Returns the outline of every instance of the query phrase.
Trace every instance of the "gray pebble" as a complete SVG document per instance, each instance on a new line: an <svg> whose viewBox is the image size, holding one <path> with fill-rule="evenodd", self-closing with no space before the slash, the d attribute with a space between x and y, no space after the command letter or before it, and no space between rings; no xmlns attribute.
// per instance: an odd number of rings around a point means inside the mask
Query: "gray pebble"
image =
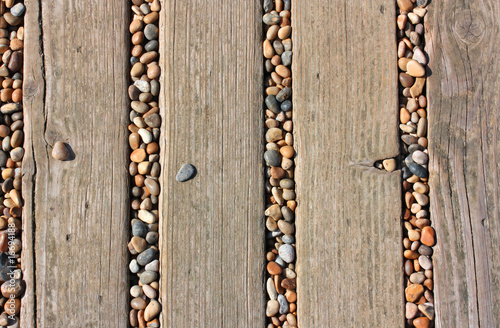
<svg viewBox="0 0 500 328"><path fill-rule="evenodd" d="M185 182L195 177L196 173L196 169L193 165L189 164L183 164L176 176L176 180L179 182Z"/></svg>
<svg viewBox="0 0 500 328"><path fill-rule="evenodd" d="M142 266L144 266L154 260L157 255L157 250L153 248L148 248L148 249L144 251L137 256L137 263Z"/></svg>
<svg viewBox="0 0 500 328"><path fill-rule="evenodd" d="M159 44L157 40L152 40L148 42L147 42L144 48L147 52L154 51L158 50L159 46Z"/></svg>
<svg viewBox="0 0 500 328"><path fill-rule="evenodd" d="M413 151L412 157L413 161L418 164L423 165L427 164L428 160L428 156L426 153L419 150L418 150L414 152Z"/></svg>
<svg viewBox="0 0 500 328"><path fill-rule="evenodd" d="M280 106L274 95L270 95L266 97L265 101L266 105L270 111L271 110L273 113L278 114L280 111Z"/></svg>
<svg viewBox="0 0 500 328"><path fill-rule="evenodd" d="M279 167L281 164L281 156L279 152L275 150L267 150L264 154L264 158L266 162L267 165L270 166Z"/></svg>
<svg viewBox="0 0 500 328"><path fill-rule="evenodd" d="M135 237L136 236L143 238L147 235L148 231L148 229L147 227L142 221L138 220L132 225L132 233Z"/></svg>
<svg viewBox="0 0 500 328"><path fill-rule="evenodd" d="M285 267L285 263L283 259L279 256L276 256L275 261L276 263L282 267Z"/></svg>
<svg viewBox="0 0 500 328"><path fill-rule="evenodd" d="M434 253L433 252L432 248L422 244L418 249L418 253L422 255L430 256Z"/></svg>
<svg viewBox="0 0 500 328"><path fill-rule="evenodd" d="M160 87L159 81L155 80L151 80L153 81L150 81L150 91L153 96L157 96L159 95Z"/></svg>
<svg viewBox="0 0 500 328"><path fill-rule="evenodd" d="M140 274L140 282L143 284L149 284L157 279L158 275L157 272L147 270Z"/></svg>
<svg viewBox="0 0 500 328"><path fill-rule="evenodd" d="M408 166L410 172L414 174L420 178L427 178L429 174L427 170L427 169L416 163L410 163Z"/></svg>
<svg viewBox="0 0 500 328"><path fill-rule="evenodd" d="M283 235L281 238L284 243L289 244L293 244L295 240L293 235Z"/></svg>
<svg viewBox="0 0 500 328"><path fill-rule="evenodd" d="M19 3L15 5L10 9L11 14L17 17L21 17L24 14L25 10L25 6L21 3Z"/></svg>
<svg viewBox="0 0 500 328"><path fill-rule="evenodd" d="M290 66L292 62L292 51L285 51L281 56L282 65L286 66Z"/></svg>
<svg viewBox="0 0 500 328"><path fill-rule="evenodd" d="M273 1L271 0L264 0L263 4L263 8L264 12L268 13L269 12L273 9Z"/></svg>
<svg viewBox="0 0 500 328"><path fill-rule="evenodd" d="M288 244L285 244L281 246L280 247L278 251L280 258L282 258L285 262L290 263L294 261L295 257L295 252L294 247Z"/></svg>
<svg viewBox="0 0 500 328"><path fill-rule="evenodd" d="M5 152L0 150L0 167L5 167L6 164L9 157Z"/></svg>
<svg viewBox="0 0 500 328"><path fill-rule="evenodd" d="M284 102L286 100L291 98L292 94L292 89L288 87L284 87L276 96L276 100L280 102Z"/></svg>
<svg viewBox="0 0 500 328"><path fill-rule="evenodd" d="M277 298L280 306L279 307L279 313L282 314L287 314L289 311L289 304L284 295L281 294L277 296L279 297Z"/></svg>
<svg viewBox="0 0 500 328"><path fill-rule="evenodd" d="M156 243L158 241L159 237L158 233L153 231L149 232L148 232L145 239L146 239L147 242L152 245Z"/></svg>
<svg viewBox="0 0 500 328"><path fill-rule="evenodd" d="M144 36L149 40L157 39L158 38L159 30L157 26L153 24L147 24L145 28L144 29Z"/></svg>
<svg viewBox="0 0 500 328"><path fill-rule="evenodd" d="M292 108L292 102L290 100L286 100L282 103L281 104L281 109L283 112L287 112L291 110Z"/></svg>
<svg viewBox="0 0 500 328"><path fill-rule="evenodd" d="M273 47L276 53L276 54L281 56L284 52L284 47L281 41L277 40L273 41Z"/></svg>
<svg viewBox="0 0 500 328"><path fill-rule="evenodd" d="M281 208L281 212L283 217L286 222L293 222L294 220L294 214L292 210L286 206L284 206Z"/></svg>

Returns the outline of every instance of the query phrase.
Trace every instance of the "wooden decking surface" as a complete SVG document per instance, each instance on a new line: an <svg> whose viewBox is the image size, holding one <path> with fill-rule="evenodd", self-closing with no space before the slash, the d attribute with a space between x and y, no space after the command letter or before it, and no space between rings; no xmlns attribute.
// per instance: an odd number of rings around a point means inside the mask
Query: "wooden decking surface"
<svg viewBox="0 0 500 328"><path fill-rule="evenodd" d="M23 265L27 289L22 308L22 327L126 327L128 303L127 243L129 232L127 123L128 119L128 1L27 0L24 87L25 132ZM395 1L293 0L293 57L297 197L298 315L300 327L403 327L403 304L400 174L374 170L373 161L398 155ZM160 37L162 70L162 136L161 253L162 327L264 327L264 206L261 23L260 2L226 1L217 4L201 0L169 1L162 2ZM497 1L473 0L465 4L450 0L431 1L426 33L432 75L428 78L431 215L439 239L434 254L437 327L500 327L500 231L498 147L500 54L498 48L500 6ZM50 157L51 147L58 139L70 144L75 154L73 161L59 162ZM198 168L198 176L186 183L175 182L175 175L182 164L190 162Z"/></svg>
<svg viewBox="0 0 500 328"><path fill-rule="evenodd" d="M374 161L396 156L399 152L397 113L398 109L395 27L395 7L375 1L313 1L296 1L293 12L294 22L294 97L296 140L298 156L296 177L298 206L297 212L298 294L298 315L300 327L403 327L403 278L402 274L400 173L380 171L373 167Z"/></svg>
<svg viewBox="0 0 500 328"><path fill-rule="evenodd" d="M500 147L499 129L500 119L500 50L497 43L500 38L500 5L498 1L478 0L463 2L434 0L428 19L427 43L432 73L428 80L429 112L429 134L431 205L431 214L438 236L434 259L435 270L437 327L473 328L478 327L500 327L500 171L499 167Z"/></svg>
<svg viewBox="0 0 500 328"><path fill-rule="evenodd" d="M24 198L27 203L24 214L24 257L25 276L28 286L28 297L23 300L22 327L127 327L128 277L126 243L129 229L128 210L128 151L127 147L128 101L126 90L128 86L128 37L125 23L129 4L120 0L99 1L95 0L40 1L27 0L24 101L26 148L27 153L24 162ZM68 142L74 153L74 159L66 162L56 161L51 155L52 145L57 141Z"/></svg>

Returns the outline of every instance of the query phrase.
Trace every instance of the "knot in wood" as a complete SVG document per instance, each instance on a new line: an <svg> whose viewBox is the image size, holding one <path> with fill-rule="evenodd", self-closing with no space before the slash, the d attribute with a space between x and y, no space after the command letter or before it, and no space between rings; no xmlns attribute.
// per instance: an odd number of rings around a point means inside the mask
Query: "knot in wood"
<svg viewBox="0 0 500 328"><path fill-rule="evenodd" d="M475 11L469 10L463 10L456 15L454 29L453 27L454 32L463 43L467 45L473 45L479 43L484 36L485 30L486 25L484 19L481 14Z"/></svg>

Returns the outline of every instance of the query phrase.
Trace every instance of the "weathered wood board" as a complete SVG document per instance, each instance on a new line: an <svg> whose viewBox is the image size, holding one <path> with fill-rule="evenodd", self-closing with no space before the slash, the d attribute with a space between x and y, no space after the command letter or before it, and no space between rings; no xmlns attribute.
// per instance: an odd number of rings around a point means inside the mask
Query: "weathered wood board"
<svg viewBox="0 0 500 328"><path fill-rule="evenodd" d="M432 2L427 19L427 49L429 54L431 74L428 79L430 176L431 215L438 236L434 257L435 274L436 324L437 328L454 327L500 327L500 169L498 164L500 155L498 127L500 123L500 50L497 43L500 38L500 5L498 1L481 0L465 1L440 0Z"/></svg>
<svg viewBox="0 0 500 328"><path fill-rule="evenodd" d="M103 1L57 0L26 0L27 12L25 19L26 25L24 83L25 145L26 153L23 165L24 177L24 238L23 264L28 295L23 299L22 315L22 327L127 327L128 280L126 243L128 234L127 113L128 36L127 32L128 2L119 0ZM74 160L63 162L58 161L50 156L52 145L57 141L68 142L74 153Z"/></svg>
<svg viewBox="0 0 500 328"><path fill-rule="evenodd" d="M161 16L160 39L162 59L162 88L160 104L163 120L162 154L163 184L160 205L163 218L160 224L161 290L163 297L162 327L261 327L265 326L263 273L264 267L264 200L262 84L263 78L261 47L261 10L259 1L251 2L240 0L215 3L189 0L185 1L164 1ZM174 179L182 163L191 163L198 169L197 176L189 182L179 183Z"/></svg>
<svg viewBox="0 0 500 328"><path fill-rule="evenodd" d="M297 212L298 316L300 327L368 327L379 324L384 327L404 327L403 304L402 248L400 171L390 173L379 171L373 167L374 161L395 156L399 154L397 80L394 1L352 1L342 0L326 1L311 0L307 1L295 1L292 9L294 50L293 74L294 78L295 138L298 155L296 175L298 207Z"/></svg>

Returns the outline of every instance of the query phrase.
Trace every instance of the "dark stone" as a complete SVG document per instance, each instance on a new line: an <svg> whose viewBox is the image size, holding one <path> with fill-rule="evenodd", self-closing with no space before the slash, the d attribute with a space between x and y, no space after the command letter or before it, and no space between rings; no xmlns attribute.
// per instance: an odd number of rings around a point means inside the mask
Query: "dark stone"
<svg viewBox="0 0 500 328"><path fill-rule="evenodd" d="M273 1L271 0L264 0L263 3L263 9L265 13L266 13L270 12L273 8Z"/></svg>
<svg viewBox="0 0 500 328"><path fill-rule="evenodd" d="M281 41L277 40L276 39L273 43L273 47L277 54L281 56L284 52L284 47Z"/></svg>
<svg viewBox="0 0 500 328"><path fill-rule="evenodd" d="M156 259L157 253L156 249L152 248L148 248L148 249L144 251L137 256L137 261L139 265L144 266Z"/></svg>
<svg viewBox="0 0 500 328"><path fill-rule="evenodd" d="M411 144L408 148L408 152L411 153L415 152L417 150L423 151L424 149L423 147L418 144Z"/></svg>
<svg viewBox="0 0 500 328"><path fill-rule="evenodd" d="M434 253L433 252L432 248L425 245L421 245L418 249L418 253L422 255L430 256Z"/></svg>
<svg viewBox="0 0 500 328"><path fill-rule="evenodd" d="M280 111L280 106L274 95L270 95L266 97L265 102L265 103L269 110L271 110L273 113L278 114Z"/></svg>
<svg viewBox="0 0 500 328"><path fill-rule="evenodd" d="M9 267L9 256L5 253L0 253L0 280L3 281L7 281L11 279L11 275L13 271L16 268ZM16 263L14 264L17 264L17 260Z"/></svg>
<svg viewBox="0 0 500 328"><path fill-rule="evenodd" d="M402 169L402 178L405 179L406 179L412 176L413 175L409 169L408 167L404 166Z"/></svg>
<svg viewBox="0 0 500 328"><path fill-rule="evenodd" d="M291 98L292 94L292 89L288 87L284 87L276 96L276 100L280 102L284 102L286 100Z"/></svg>
<svg viewBox="0 0 500 328"><path fill-rule="evenodd" d="M285 100L281 105L281 110L285 112L289 111L291 110L293 106L292 107L292 102L289 100Z"/></svg>
<svg viewBox="0 0 500 328"><path fill-rule="evenodd" d="M145 28L144 29L144 35L148 40L152 40L157 39L159 34L159 30L157 26L153 24L147 24Z"/></svg>
<svg viewBox="0 0 500 328"><path fill-rule="evenodd" d="M414 161L412 157L412 155L410 155L406 157L404 161L407 167L408 166L409 166L410 163L414 163Z"/></svg>
<svg viewBox="0 0 500 328"><path fill-rule="evenodd" d="M150 81L150 93L154 96L158 96L159 94L160 89L160 85L158 81L157 80L154 80Z"/></svg>
<svg viewBox="0 0 500 328"><path fill-rule="evenodd" d="M267 150L264 154L264 158L266 162L267 165L270 166L279 167L281 164L281 156L279 152L275 150Z"/></svg>
<svg viewBox="0 0 500 328"><path fill-rule="evenodd" d="M195 177L196 173L196 169L193 165L189 164L183 164L176 176L176 180L179 182L185 182Z"/></svg>
<svg viewBox="0 0 500 328"><path fill-rule="evenodd" d="M132 227L132 234L135 236L143 238L147 235L148 231L148 228L146 224L139 220L135 222Z"/></svg>
<svg viewBox="0 0 500 328"><path fill-rule="evenodd" d="M130 60L130 62L131 66L132 66L140 61L139 58L135 57L131 57Z"/></svg>
<svg viewBox="0 0 500 328"><path fill-rule="evenodd" d="M284 207L281 207L281 212L283 217L286 222L293 222L294 220L294 213L291 209L286 206L282 206Z"/></svg>
<svg viewBox="0 0 500 328"><path fill-rule="evenodd" d="M148 42L147 42L145 46L144 47L145 51L149 52L150 51L154 51L158 50L159 46L159 44L157 40L152 40Z"/></svg>
<svg viewBox="0 0 500 328"><path fill-rule="evenodd" d="M284 5L283 9L286 10L290 11L291 9L291 0L285 0L283 1Z"/></svg>
<svg viewBox="0 0 500 328"><path fill-rule="evenodd" d="M409 170L414 174L420 178L427 178L429 174L427 169L416 163L410 163L408 166Z"/></svg>
<svg viewBox="0 0 500 328"><path fill-rule="evenodd" d="M418 7L423 7L427 6L427 5L429 1L430 0L417 0L416 3Z"/></svg>
<svg viewBox="0 0 500 328"><path fill-rule="evenodd" d="M128 90L129 98L132 100L138 100L139 96L141 93L141 92L135 85L131 85Z"/></svg>

